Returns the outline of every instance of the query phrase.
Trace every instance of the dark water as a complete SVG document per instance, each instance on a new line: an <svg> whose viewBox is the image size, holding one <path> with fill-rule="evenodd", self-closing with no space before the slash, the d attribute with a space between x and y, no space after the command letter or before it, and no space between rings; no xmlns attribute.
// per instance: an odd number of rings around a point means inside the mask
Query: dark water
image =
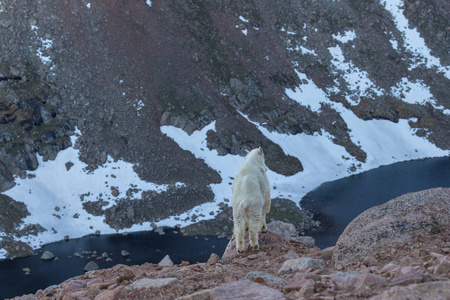
<svg viewBox="0 0 450 300"><path fill-rule="evenodd" d="M35 292L39 289L43 289L51 285L58 284L71 277L84 274L84 268L89 261L94 261L102 268L108 268L118 264L124 264L131 265L142 264L146 262L158 263L167 253L175 264L187 261L191 263L206 262L212 252L222 256L228 242L227 238L223 240L213 236L183 236L175 231L166 229L164 236L154 232L137 232L124 236L120 234L112 235L93 236L58 242L46 245L40 250L34 252L38 255L24 258L0 261L0 299ZM97 259L91 255L86 255L82 258L72 256L76 252L95 251L99 257L105 251L113 261L108 262L103 259ZM60 259L51 261L44 261L40 259L42 253L47 250L52 252ZM127 258L122 257L121 250L131 252ZM31 274L26 276L22 268L31 268Z"/></svg>
<svg viewBox="0 0 450 300"><path fill-rule="evenodd" d="M356 175L331 182L325 183L315 190L305 195L301 202L301 208L315 212L315 218L323 223L319 230L305 233L312 236L316 239L316 245L322 248L335 245L340 235L351 221L361 213L371 207L383 204L387 201L406 193L419 191L435 187L450 187L450 157L437 158L404 162L382 167Z"/></svg>

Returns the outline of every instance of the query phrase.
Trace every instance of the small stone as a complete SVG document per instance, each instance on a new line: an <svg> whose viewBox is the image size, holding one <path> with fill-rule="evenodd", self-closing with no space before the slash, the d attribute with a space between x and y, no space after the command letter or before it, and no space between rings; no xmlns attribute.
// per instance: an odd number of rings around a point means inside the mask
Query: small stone
<svg viewBox="0 0 450 300"><path fill-rule="evenodd" d="M312 281L309 282L303 285L299 292L295 295L299 298L303 298L303 297L307 298L311 297L314 293L315 287L315 283Z"/></svg>
<svg viewBox="0 0 450 300"><path fill-rule="evenodd" d="M285 286L288 282L288 281L277 276L267 273L263 272L253 271L254 272L249 272L244 278L255 282L262 283L269 286L274 287L281 287Z"/></svg>
<svg viewBox="0 0 450 300"><path fill-rule="evenodd" d="M158 264L159 266L166 267L170 267L174 265L174 264L171 260L169 256L170 255L166 255Z"/></svg>
<svg viewBox="0 0 450 300"><path fill-rule="evenodd" d="M112 289L106 289L108 290L102 292L95 297L94 299L97 300L115 300L126 299L126 291L125 291L123 286L118 286Z"/></svg>
<svg viewBox="0 0 450 300"><path fill-rule="evenodd" d="M124 257L126 257L130 255L130 253L129 252L125 250L121 250L121 255Z"/></svg>
<svg viewBox="0 0 450 300"><path fill-rule="evenodd" d="M160 288L168 286L179 285L180 281L176 278L164 278L156 279L144 278L134 282L130 285L125 288L127 290L136 290L145 289L156 288Z"/></svg>
<svg viewBox="0 0 450 300"><path fill-rule="evenodd" d="M450 257L447 256L447 257L442 258L440 262L436 268L434 272L435 275L446 275L450 274Z"/></svg>
<svg viewBox="0 0 450 300"><path fill-rule="evenodd" d="M52 260L56 257L55 256L52 252L49 251L45 251L41 257L42 260Z"/></svg>
<svg viewBox="0 0 450 300"><path fill-rule="evenodd" d="M206 264L208 265L206 266L210 266L214 265L220 261L220 257L215 253L212 253Z"/></svg>
<svg viewBox="0 0 450 300"><path fill-rule="evenodd" d="M84 271L86 272L96 270L100 269L99 268L99 266L94 261L90 261L90 263L89 261L85 267L84 266Z"/></svg>
<svg viewBox="0 0 450 300"><path fill-rule="evenodd" d="M117 197L119 194L119 192L117 188L115 187L111 187L111 194L115 197Z"/></svg>
<svg viewBox="0 0 450 300"><path fill-rule="evenodd" d="M295 252L292 250L291 249L288 253L283 256L286 259L298 259L299 257L299 255Z"/></svg>
<svg viewBox="0 0 450 300"><path fill-rule="evenodd" d="M192 294L184 296L177 298L177 300L210 300L210 293L211 289L207 289L205 290L201 290Z"/></svg>
<svg viewBox="0 0 450 300"><path fill-rule="evenodd" d="M64 241L69 241L69 235L65 235L64 237Z"/></svg>
<svg viewBox="0 0 450 300"><path fill-rule="evenodd" d="M100 231L98 230L96 230L95 233L96 236L100 236Z"/></svg>
<svg viewBox="0 0 450 300"><path fill-rule="evenodd" d="M315 239L313 237L309 236L299 236L295 238L294 239L300 242L304 245L309 248L311 248L315 246Z"/></svg>
<svg viewBox="0 0 450 300"><path fill-rule="evenodd" d="M367 267L374 266L378 265L378 260L375 258L371 256L367 256L369 257L365 257L363 261L363 264L367 266Z"/></svg>
<svg viewBox="0 0 450 300"><path fill-rule="evenodd" d="M129 220L133 220L135 216L135 212L133 207L128 207L127 210L126 215L127 213L127 217Z"/></svg>
<svg viewBox="0 0 450 300"><path fill-rule="evenodd" d="M103 252L101 256L104 260L105 259L109 257L108 253L107 252Z"/></svg>
<svg viewBox="0 0 450 300"><path fill-rule="evenodd" d="M279 270L278 273L280 273L286 271L298 271L303 272L309 270L307 269L315 270L319 269L323 269L324 267L323 265L324 261L320 259L314 259L306 257L304 257L297 259L293 259L287 260Z"/></svg>
<svg viewBox="0 0 450 300"><path fill-rule="evenodd" d="M279 290L275 289L244 279L239 281L231 282L223 284L211 290L209 294L211 299L248 299L271 300L278 300L285 299L284 295Z"/></svg>
<svg viewBox="0 0 450 300"><path fill-rule="evenodd" d="M301 278L295 278L289 282L284 286L283 291L286 293L288 293L292 291L298 291L302 289L305 285L309 285L313 281L309 279Z"/></svg>

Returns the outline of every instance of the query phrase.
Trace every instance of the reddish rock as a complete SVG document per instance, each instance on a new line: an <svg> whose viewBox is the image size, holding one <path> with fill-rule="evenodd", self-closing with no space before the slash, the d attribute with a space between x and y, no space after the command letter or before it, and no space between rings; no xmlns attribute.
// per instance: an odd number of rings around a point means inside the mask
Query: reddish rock
<svg viewBox="0 0 450 300"><path fill-rule="evenodd" d="M250 272L245 276L245 280L246 279L260 283L273 287L279 288L285 286L288 282L288 281L277 276L268 273L262 272Z"/></svg>
<svg viewBox="0 0 450 300"><path fill-rule="evenodd" d="M168 286L177 285L181 282L176 278L162 278L156 279L144 278L134 282L130 285L126 287L126 290L134 290L145 289L156 288L160 288Z"/></svg>
<svg viewBox="0 0 450 300"><path fill-rule="evenodd" d="M212 253L206 264L207 266L211 266L216 264L216 263L220 262L220 258L216 253Z"/></svg>
<svg viewBox="0 0 450 300"><path fill-rule="evenodd" d="M295 259L299 258L299 255L295 252L291 250L288 253L283 256L286 259Z"/></svg>
<svg viewBox="0 0 450 300"><path fill-rule="evenodd" d="M278 300L285 299L284 295L278 290L244 279L244 280L237 281L223 284L215 288L210 291L210 300L224 300L247 299L272 300Z"/></svg>
<svg viewBox="0 0 450 300"><path fill-rule="evenodd" d="M368 288L374 289L386 286L387 282L385 278L381 276L375 274L350 271L351 272L338 272L331 275L331 279L335 286L339 289L352 291L356 290L360 290Z"/></svg>
<svg viewBox="0 0 450 300"><path fill-rule="evenodd" d="M325 266L323 266L324 261L319 259L315 259L306 257L304 257L297 259L293 259L287 260L279 270L278 273L280 273L288 271L298 271L303 272L309 270L314 270L321 269Z"/></svg>
<svg viewBox="0 0 450 300"><path fill-rule="evenodd" d="M202 290L195 293L177 298L176 300L210 300L210 289L205 289L207 290Z"/></svg>
<svg viewBox="0 0 450 300"><path fill-rule="evenodd" d="M284 286L283 291L286 293L288 293L292 291L297 291L301 289L304 286L314 281L310 279L300 278L294 278L294 279L290 281Z"/></svg>
<svg viewBox="0 0 450 300"><path fill-rule="evenodd" d="M333 260L335 265L347 265L356 262L362 258L372 255L378 251L388 249L393 243L404 242L410 240L416 231L429 228L429 224L433 224L437 220L447 220L450 213L450 188L436 188L432 189L403 195L384 204L370 208L361 214L350 223L339 238L333 254Z"/></svg>
<svg viewBox="0 0 450 300"><path fill-rule="evenodd" d="M450 293L450 281L439 281L437 282L430 282L418 284L414 284L407 286L396 286L384 291L378 295L371 298L371 300L394 300L417 299L424 299L445 300L449 299Z"/></svg>
<svg viewBox="0 0 450 300"><path fill-rule="evenodd" d="M285 253L293 248L293 247L289 245L288 241L278 234L270 231L259 234L259 240L260 252L265 252L272 256L281 256ZM235 239L233 235L225 250L225 251L222 257L222 261L230 261L234 259L238 255L237 253ZM244 242L245 246L244 249L247 249L249 244L248 235L245 236ZM255 254L253 251L253 253L249 250L246 250L245 256L247 254Z"/></svg>
<svg viewBox="0 0 450 300"><path fill-rule="evenodd" d="M319 252L319 257L324 260L331 260L333 255L333 252L335 247L333 245L332 247L328 247L324 249Z"/></svg>
<svg viewBox="0 0 450 300"><path fill-rule="evenodd" d="M450 275L450 256L448 256L442 258L436 268L434 272L435 275Z"/></svg>
<svg viewBox="0 0 450 300"><path fill-rule="evenodd" d="M125 299L127 294L123 286L119 286L113 289L104 291L97 295L94 299L97 300L114 300Z"/></svg>

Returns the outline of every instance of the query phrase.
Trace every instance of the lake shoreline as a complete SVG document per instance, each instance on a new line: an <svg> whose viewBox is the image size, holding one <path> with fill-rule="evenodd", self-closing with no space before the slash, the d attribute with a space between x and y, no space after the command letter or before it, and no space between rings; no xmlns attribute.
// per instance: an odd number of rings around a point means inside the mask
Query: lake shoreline
<svg viewBox="0 0 450 300"><path fill-rule="evenodd" d="M312 236L316 239L316 245L322 248L333 246L347 225L361 213L373 206L380 205L401 195L437 187L450 187L450 156L407 161L384 166L337 180L324 183L304 196L300 203L303 209L309 211L313 214L313 219L322 223L319 227L312 230L307 230L304 234Z"/></svg>

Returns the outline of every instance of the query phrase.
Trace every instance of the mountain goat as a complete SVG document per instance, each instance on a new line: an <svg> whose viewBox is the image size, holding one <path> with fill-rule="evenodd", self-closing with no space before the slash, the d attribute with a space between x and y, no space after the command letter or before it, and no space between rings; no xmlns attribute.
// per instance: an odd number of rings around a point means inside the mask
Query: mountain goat
<svg viewBox="0 0 450 300"><path fill-rule="evenodd" d="M249 152L233 183L232 190L232 201L234 225L234 231L236 242L237 251L241 254L244 250L244 243L245 229L249 230L250 247L255 251L259 250L258 235L259 231L266 232L267 230L265 217L270 210L271 203L269 181L266 174L267 170L265 163L263 149L260 147Z"/></svg>

